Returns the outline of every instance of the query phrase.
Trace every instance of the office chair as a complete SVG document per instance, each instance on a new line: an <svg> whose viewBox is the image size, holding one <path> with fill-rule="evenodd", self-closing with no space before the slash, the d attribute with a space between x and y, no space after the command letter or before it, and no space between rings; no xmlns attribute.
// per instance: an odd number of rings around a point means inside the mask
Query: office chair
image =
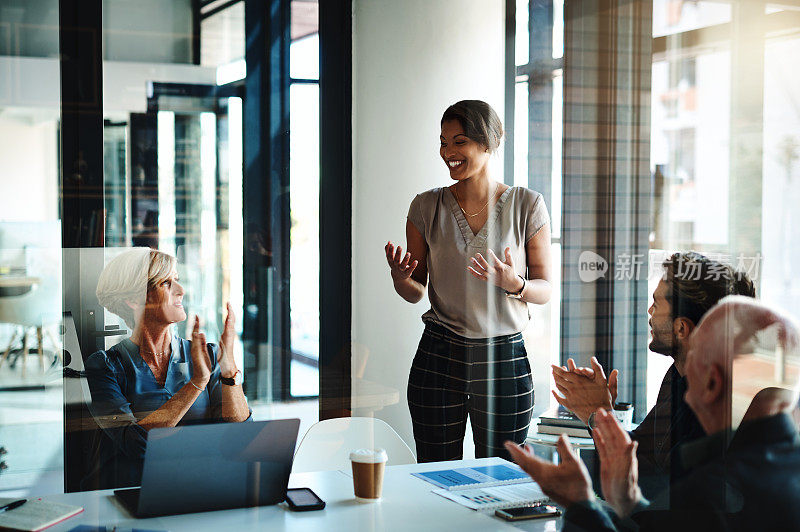
<svg viewBox="0 0 800 532"><path fill-rule="evenodd" d="M416 458L411 450L393 428L381 419L362 417L343 417L320 421L309 428L296 450L292 473L328 470L350 469L349 452L361 448L384 448L388 455L388 465L416 464Z"/></svg>
<svg viewBox="0 0 800 532"><path fill-rule="evenodd" d="M42 371L46 369L43 339L45 334L53 345L53 363L59 362L60 348L48 327L59 325L61 318L61 238L60 221L42 222L0 222L0 322L13 325L13 335L0 360L0 366L8 360L11 353L15 353L14 366L21 359L21 371L24 379L26 370L30 331L35 330L39 358ZM13 349L19 333L23 336L21 349Z"/></svg>

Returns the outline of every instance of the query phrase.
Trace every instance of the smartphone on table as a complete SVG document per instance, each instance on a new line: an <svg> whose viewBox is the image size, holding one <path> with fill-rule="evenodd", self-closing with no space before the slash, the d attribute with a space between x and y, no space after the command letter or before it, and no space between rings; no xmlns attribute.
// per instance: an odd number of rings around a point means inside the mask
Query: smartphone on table
<svg viewBox="0 0 800 532"><path fill-rule="evenodd" d="M535 506L513 508L508 508L500 510L496 510L495 515L509 521L514 521L531 519L557 517L561 515L561 511L556 507L548 505L537 505Z"/></svg>
<svg viewBox="0 0 800 532"><path fill-rule="evenodd" d="M309 488L293 488L287 489L286 496L286 501L290 509L294 511L305 511L320 510L325 508L325 502L320 498Z"/></svg>

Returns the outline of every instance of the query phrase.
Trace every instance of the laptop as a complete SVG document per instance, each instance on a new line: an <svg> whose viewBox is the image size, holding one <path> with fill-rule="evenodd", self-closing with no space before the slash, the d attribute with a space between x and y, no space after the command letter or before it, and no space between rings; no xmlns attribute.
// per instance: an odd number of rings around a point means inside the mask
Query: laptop
<svg viewBox="0 0 800 532"><path fill-rule="evenodd" d="M288 483L299 426L299 418L258 422L226 423L154 429L149 431L144 461L141 488L115 490L115 494L131 513L137 517L147 517L276 504L284 500Z"/></svg>

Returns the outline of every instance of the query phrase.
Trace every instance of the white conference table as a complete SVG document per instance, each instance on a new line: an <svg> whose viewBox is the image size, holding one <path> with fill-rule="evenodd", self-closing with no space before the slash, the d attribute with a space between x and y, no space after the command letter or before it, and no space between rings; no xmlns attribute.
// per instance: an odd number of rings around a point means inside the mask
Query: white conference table
<svg viewBox="0 0 800 532"><path fill-rule="evenodd" d="M68 531L79 525L106 526L110 531L114 526L118 531L135 528L152 530L175 531L263 530L300 532L311 531L401 531L456 530L460 532L502 530L555 531L561 528L561 518L539 519L514 522L503 521L492 514L481 514L430 492L435 486L411 475L415 472L504 463L500 458L468 460L387 467L381 502L366 504L354 501L352 481L349 472L333 471L293 474L290 479L289 487L310 487L328 504L322 511L292 512L286 508L285 503L278 505L161 517L137 520L133 518L115 498L112 490L52 495L42 499L83 506L84 512L48 530L55 532Z"/></svg>

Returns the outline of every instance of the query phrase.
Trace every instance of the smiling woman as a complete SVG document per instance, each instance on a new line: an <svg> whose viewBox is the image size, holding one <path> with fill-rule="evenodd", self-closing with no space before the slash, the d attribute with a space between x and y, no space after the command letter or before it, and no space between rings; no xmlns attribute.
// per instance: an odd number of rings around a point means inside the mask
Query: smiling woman
<svg viewBox="0 0 800 532"><path fill-rule="evenodd" d="M238 422L248 420L251 414L241 387L242 379L233 355L235 318L229 305L224 329L219 346L207 343L198 318L194 318L191 342L172 333L172 325L188 318L182 304L185 292L178 280L175 257L147 248L137 248L120 254L105 267L98 281L97 296L102 305L122 318L133 331L130 337L107 350L94 353L86 360L86 372L92 400L89 408L102 432L93 469L83 484L102 488L139 485L148 429L186 424L218 422Z"/></svg>
<svg viewBox="0 0 800 532"><path fill-rule="evenodd" d="M504 129L496 113L486 102L465 99L447 108L441 119L440 154L455 184L419 193L411 203L406 226L407 252L389 242L385 250L396 292L408 302L417 303L428 290L431 307L422 317L426 325L409 377L408 398L419 462L462 458L467 415L472 423L476 457L509 456L503 445L504 440L524 441L531 418L533 403L531 370L521 333L530 318L527 303L545 304L550 296L550 240L549 217L541 194L525 188L507 186L490 177L489 156L499 148Z"/></svg>

